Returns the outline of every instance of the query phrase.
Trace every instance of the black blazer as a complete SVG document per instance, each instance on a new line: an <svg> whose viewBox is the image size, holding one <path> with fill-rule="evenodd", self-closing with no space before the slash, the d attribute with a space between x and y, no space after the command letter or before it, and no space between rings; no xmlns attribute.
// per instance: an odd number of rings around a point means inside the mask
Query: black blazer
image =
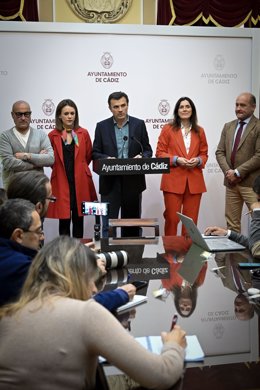
<svg viewBox="0 0 260 390"><path fill-rule="evenodd" d="M96 124L95 134L92 156L93 160L103 159L109 157L118 157L118 153L115 133L114 128L114 123L113 116ZM128 157L131 158L139 154L142 150L140 144L135 140L137 140L143 145L143 157L152 157L152 149L150 145L148 135L144 121L134 117L129 116L129 140ZM140 193L146 189L145 176L143 175L122 175L123 185L128 186L130 192ZM99 178L99 192L101 195L105 195L109 193L115 180L118 180L118 176L101 176Z"/></svg>

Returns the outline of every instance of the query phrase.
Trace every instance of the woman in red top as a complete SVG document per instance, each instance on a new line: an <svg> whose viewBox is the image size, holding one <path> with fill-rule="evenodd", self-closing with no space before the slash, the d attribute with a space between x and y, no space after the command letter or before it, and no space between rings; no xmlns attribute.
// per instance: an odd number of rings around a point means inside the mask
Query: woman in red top
<svg viewBox="0 0 260 390"><path fill-rule="evenodd" d="M97 197L89 165L91 161L92 151L92 143L88 131L79 125L79 118L77 106L71 99L65 99L60 102L57 107L55 117L55 129L48 134L54 151L55 161L52 167L52 173L51 178L52 190L57 199L55 203L50 204L48 209L47 218L59 218L59 235L70 235L70 226L72 220L72 236L78 238L83 238L83 215L81 211L81 205L82 201L95 201Z"/></svg>
<svg viewBox="0 0 260 390"><path fill-rule="evenodd" d="M160 254L169 264L170 278L161 280L162 285L167 291L167 293L172 293L176 310L180 316L185 317L191 316L196 307L198 295L198 289L204 282L207 270L207 262L202 265L197 277L193 284L191 284L183 279L178 272L186 254L192 244L192 241L181 236L166 236L162 238L165 251L165 254ZM194 257L194 262L198 261L198 259Z"/></svg>
<svg viewBox="0 0 260 390"><path fill-rule="evenodd" d="M192 100L187 97L182 97L177 102L174 109L174 117L171 123L167 124L163 127L157 143L156 157L170 157L170 173L162 175L161 187L164 197L165 209L164 213L165 223L165 235L169 235L173 236L177 235L177 226L180 220L175 212L181 212L190 217L197 223L200 204L202 193L206 191L202 170L204 168L208 158L208 147L206 137L203 129L197 123L197 115L195 106ZM186 230L182 226L182 235L186 235Z"/></svg>

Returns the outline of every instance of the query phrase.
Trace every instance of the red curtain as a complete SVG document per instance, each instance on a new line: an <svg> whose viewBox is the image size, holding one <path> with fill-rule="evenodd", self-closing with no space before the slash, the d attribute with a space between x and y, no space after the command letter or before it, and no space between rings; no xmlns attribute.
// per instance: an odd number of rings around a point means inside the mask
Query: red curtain
<svg viewBox="0 0 260 390"><path fill-rule="evenodd" d="M38 9L37 0L0 0L0 20L9 21L39 21L38 16Z"/></svg>
<svg viewBox="0 0 260 390"><path fill-rule="evenodd" d="M246 27L260 27L260 0L180 0L158 0L157 7L157 25L186 25L232 27L238 27L242 25Z"/></svg>

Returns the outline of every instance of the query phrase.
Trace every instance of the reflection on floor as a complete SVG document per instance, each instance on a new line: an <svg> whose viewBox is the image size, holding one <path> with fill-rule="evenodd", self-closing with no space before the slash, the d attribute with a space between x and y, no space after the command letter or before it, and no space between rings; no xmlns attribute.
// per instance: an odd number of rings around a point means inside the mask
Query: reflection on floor
<svg viewBox="0 0 260 390"><path fill-rule="evenodd" d="M190 368L185 371L183 380L178 382L171 390L250 390L260 390L260 361L257 363L253 363L243 364L245 363L220 365L208 367L202 367ZM141 390L145 388L139 386L130 378L125 375L113 375L108 377L109 390Z"/></svg>
<svg viewBox="0 0 260 390"><path fill-rule="evenodd" d="M183 390L189 389L194 390L260 390L260 360L258 363L254 363L242 364L244 363L223 365L200 368L191 368L186 371L183 382Z"/></svg>

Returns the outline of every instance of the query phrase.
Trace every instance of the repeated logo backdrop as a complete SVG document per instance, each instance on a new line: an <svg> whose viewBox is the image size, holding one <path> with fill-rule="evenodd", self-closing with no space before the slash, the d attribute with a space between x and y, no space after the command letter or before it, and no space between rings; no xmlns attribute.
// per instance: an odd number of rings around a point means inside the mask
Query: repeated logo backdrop
<svg viewBox="0 0 260 390"><path fill-rule="evenodd" d="M210 224L224 225L224 196L223 177L215 158L215 151L224 123L235 118L235 99L238 94L251 89L251 39L235 37L223 38L207 37L110 34L57 33L1 33L0 46L1 55L0 64L0 104L1 132L13 125L10 113L13 102L20 99L28 100L32 110L32 126L48 132L54 127L55 109L61 99L72 98L78 106L81 125L88 129L93 140L96 122L111 116L106 99L111 92L121 90L129 95L129 114L144 119L148 130L151 143L155 154L157 141L162 127L171 118L176 101L182 96L189 96L196 105L200 125L205 129L209 146L209 159L204 171L208 192L203 195L199 223L201 229ZM163 199L160 189L160 175L147 175L147 189L143 195L143 217L158 217L160 221L160 230L163 234ZM93 222L92 217L85 217L86 235L92 235ZM57 233L55 221L47 220L49 231ZM93 174L97 190L98 188L98 176ZM46 168L46 173L50 176L50 170ZM243 61L239 60L242 51Z"/></svg>

